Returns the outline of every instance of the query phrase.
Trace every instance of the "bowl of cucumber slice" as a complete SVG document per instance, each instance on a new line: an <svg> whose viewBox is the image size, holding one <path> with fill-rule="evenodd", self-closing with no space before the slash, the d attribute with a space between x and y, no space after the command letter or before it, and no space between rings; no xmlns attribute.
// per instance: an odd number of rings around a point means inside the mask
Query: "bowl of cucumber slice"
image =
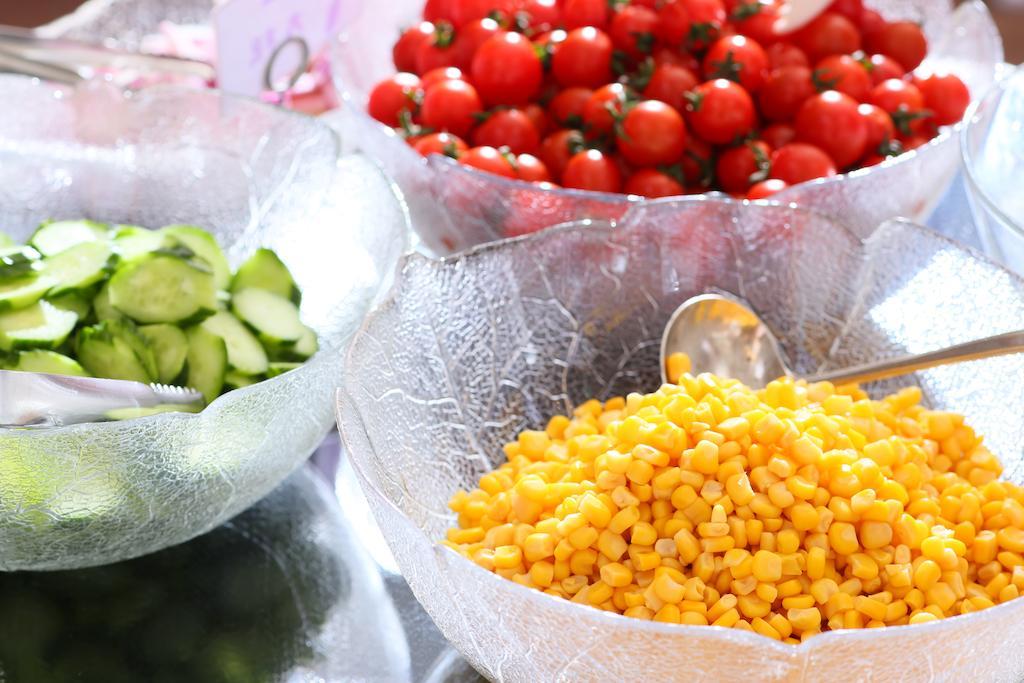
<svg viewBox="0 0 1024 683"><path fill-rule="evenodd" d="M103 564L152 552L184 541L216 527L267 494L310 454L333 425L332 397L342 378L342 349L392 274L409 236L406 204L380 169L362 156L340 156L337 135L314 119L216 93L163 87L129 95L100 84L66 89L12 76L0 78L9 103L0 116L0 370L84 376L193 387L204 395L205 405L122 410L86 424L0 429L0 571L66 569Z"/></svg>

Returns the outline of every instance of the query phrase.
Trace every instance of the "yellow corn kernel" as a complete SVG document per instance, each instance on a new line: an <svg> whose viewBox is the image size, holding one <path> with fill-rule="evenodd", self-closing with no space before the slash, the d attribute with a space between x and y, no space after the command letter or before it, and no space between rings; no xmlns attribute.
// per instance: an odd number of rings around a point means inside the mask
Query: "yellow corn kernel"
<svg viewBox="0 0 1024 683"><path fill-rule="evenodd" d="M914 586L922 591L927 591L938 581L941 576L941 570L937 564L932 560L926 559L919 564L914 571Z"/></svg>
<svg viewBox="0 0 1024 683"><path fill-rule="evenodd" d="M666 360L666 374L669 381L674 384L678 384L683 375L691 371L691 362L689 356L684 353L673 353Z"/></svg>
<svg viewBox="0 0 1024 683"><path fill-rule="evenodd" d="M861 523L860 538L860 542L863 547L867 549L871 549L882 548L890 544L893 538L893 529L888 523L880 521L866 521Z"/></svg>
<svg viewBox="0 0 1024 683"><path fill-rule="evenodd" d="M555 537L550 534L542 533L535 533L526 537L523 544L523 553L528 562L535 562L546 559L553 556L556 543Z"/></svg>
<svg viewBox="0 0 1024 683"><path fill-rule="evenodd" d="M858 541L855 527L851 524L843 522L837 522L832 524L828 531L828 536L831 547L840 555L851 555L857 551L860 547Z"/></svg>
<svg viewBox="0 0 1024 683"><path fill-rule="evenodd" d="M759 582L772 583L779 581L782 576L782 558L776 553L764 550L761 550L754 554L752 569L753 575Z"/></svg>
<svg viewBox="0 0 1024 683"><path fill-rule="evenodd" d="M512 545L506 545L495 548L494 553L493 560L495 568L502 569L512 569L521 565L523 558L523 554L520 547Z"/></svg>
<svg viewBox="0 0 1024 683"><path fill-rule="evenodd" d="M816 608L815 607L800 609L792 609L788 610L787 615L788 621L792 626L794 631L802 631L819 630L821 626L821 612Z"/></svg>

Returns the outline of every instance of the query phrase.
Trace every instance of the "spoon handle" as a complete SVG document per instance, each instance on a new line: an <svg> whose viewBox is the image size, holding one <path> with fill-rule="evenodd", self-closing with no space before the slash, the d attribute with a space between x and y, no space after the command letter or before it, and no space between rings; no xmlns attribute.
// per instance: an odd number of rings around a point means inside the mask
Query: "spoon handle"
<svg viewBox="0 0 1024 683"><path fill-rule="evenodd" d="M937 351L866 364L835 371L823 373L808 379L809 382L829 381L835 384L863 383L905 375L921 370L954 363L981 359L1017 353L1024 353L1024 331L1015 331L945 348Z"/></svg>

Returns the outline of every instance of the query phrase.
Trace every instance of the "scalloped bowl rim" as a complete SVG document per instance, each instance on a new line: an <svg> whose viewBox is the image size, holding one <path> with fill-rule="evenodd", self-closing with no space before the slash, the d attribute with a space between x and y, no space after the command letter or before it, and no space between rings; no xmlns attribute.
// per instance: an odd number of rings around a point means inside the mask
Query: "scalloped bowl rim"
<svg viewBox="0 0 1024 683"><path fill-rule="evenodd" d="M1024 597L969 614L959 615L921 624L890 626L880 629L847 629L825 632L798 644L785 644L760 634L733 628L662 623L633 618L579 604L522 586L488 571L429 536L368 477L358 459L350 457L350 462L361 486L366 487L430 543L435 554L443 552L501 590L509 589L526 600L542 600L540 608L574 612L591 624L596 620L614 630L625 628L635 631L677 637L711 637L727 636L792 657L807 654L839 642L892 637L913 629L919 632L929 629L938 633L965 625L967 618L976 621L1024 607ZM336 407L340 408L340 396L350 400L348 374L355 358L357 340L365 335L384 311L397 305L405 291L405 269L410 265L438 270L458 267L460 261L491 252L499 252L514 244L551 239L559 233L599 227L609 231L621 229L617 222L600 219L582 219L558 224L538 233L532 233L478 245L441 259L432 259L420 253L408 253L400 259L397 275L388 293L364 319L345 354L345 385L336 391ZM861 244L866 241L853 233L844 223L817 210L782 202L757 202L701 195L665 198L651 201L645 204L694 204L708 202L734 206L777 208L819 217L833 224ZM1024 276L1019 276L972 248L906 219L892 219L896 223L916 232L925 232L971 258L993 265L1024 286ZM346 448L351 451L351 440L347 434L348 421L340 417L337 421ZM430 515L445 519L452 518L428 509Z"/></svg>

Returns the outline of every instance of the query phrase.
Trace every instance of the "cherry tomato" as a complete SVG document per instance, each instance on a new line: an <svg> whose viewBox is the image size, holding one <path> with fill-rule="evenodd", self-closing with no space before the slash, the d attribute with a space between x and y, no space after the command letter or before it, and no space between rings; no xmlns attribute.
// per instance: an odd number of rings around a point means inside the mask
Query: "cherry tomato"
<svg viewBox="0 0 1024 683"><path fill-rule="evenodd" d="M611 39L605 32L593 27L586 27L571 31L563 42L559 45L552 58L552 71L556 80L564 87L578 86L583 87L596 88L609 82L612 78L611 66L614 47Z"/></svg>
<svg viewBox="0 0 1024 683"><path fill-rule="evenodd" d="M909 151L917 149L929 143L930 139L922 136L912 135L902 138L902 143L904 151Z"/></svg>
<svg viewBox="0 0 1024 683"><path fill-rule="evenodd" d="M699 85L688 98L688 123L697 135L709 142L716 144L727 144L747 135L756 125L756 115L753 101L747 91L739 85L724 79L717 79Z"/></svg>
<svg viewBox="0 0 1024 683"><path fill-rule="evenodd" d="M434 85L446 80L466 80L462 71L456 67L442 67L426 73L421 77L421 86L424 91L428 90Z"/></svg>
<svg viewBox="0 0 1024 683"><path fill-rule="evenodd" d="M781 38L774 30L774 25L780 16L774 4L757 0L745 0L730 8L730 16L737 32L754 40L763 46L767 46L778 42Z"/></svg>
<svg viewBox="0 0 1024 683"><path fill-rule="evenodd" d="M627 179L624 189L624 193L649 198L657 198L684 195L685 187L669 175L657 169L640 169L635 172Z"/></svg>
<svg viewBox="0 0 1024 683"><path fill-rule="evenodd" d="M399 72L417 72L417 57L420 47L425 44L433 38L435 30L434 24L429 21L425 21L404 31L394 46L392 53L395 66Z"/></svg>
<svg viewBox="0 0 1024 683"><path fill-rule="evenodd" d="M400 115L403 111L411 113L416 109L415 99L421 91L421 81L416 75L409 73L398 73L378 84L371 92L368 103L368 112L374 119L393 127L400 125Z"/></svg>
<svg viewBox="0 0 1024 683"><path fill-rule="evenodd" d="M475 88L467 82L458 80L449 80L437 84L424 94L421 110L421 115L424 125L430 128L447 131L464 138L476 123L476 118L482 111L481 100Z"/></svg>
<svg viewBox="0 0 1024 683"><path fill-rule="evenodd" d="M530 40L520 34L508 32L492 36L480 46L473 58L471 71L473 82L485 103L491 106L500 105L525 105L540 92L543 79L543 67Z"/></svg>
<svg viewBox="0 0 1024 683"><path fill-rule="evenodd" d="M819 89L832 89L843 93L858 101L865 101L868 97L873 86L871 78L867 70L859 61L848 55L832 55L821 60L817 65L815 71L815 79L818 83Z"/></svg>
<svg viewBox="0 0 1024 683"><path fill-rule="evenodd" d="M516 178L516 172L509 158L493 147L474 147L463 153L459 159L459 163L506 178Z"/></svg>
<svg viewBox="0 0 1024 683"><path fill-rule="evenodd" d="M970 92L962 80L954 75L942 73L932 75L921 80L919 87L923 95L926 107L933 112L934 120L937 125L951 125L960 121L970 103Z"/></svg>
<svg viewBox="0 0 1024 683"><path fill-rule="evenodd" d="M877 85L880 83L890 79L901 79L906 72L900 64L890 57L880 54L874 54L867 58L867 68L873 85Z"/></svg>
<svg viewBox="0 0 1024 683"><path fill-rule="evenodd" d="M471 68L473 58L480 46L490 38L504 32L500 25L492 18L487 17L470 22L459 30L454 42L456 64L461 68L467 70Z"/></svg>
<svg viewBox="0 0 1024 683"><path fill-rule="evenodd" d="M867 138L866 147L868 154L877 153L880 147L896 138L896 131L892 118L887 112L872 104L865 103L858 106L858 112L865 120L867 124Z"/></svg>
<svg viewBox="0 0 1024 683"><path fill-rule="evenodd" d="M869 101L891 115L898 130L905 135L910 135L913 122L925 117L924 106L924 97L919 88L915 85L901 79L890 79L876 86L872 91Z"/></svg>
<svg viewBox="0 0 1024 683"><path fill-rule="evenodd" d="M468 25L493 13L510 16L513 12L517 3L506 0L453 0L450 11L452 24L458 29Z"/></svg>
<svg viewBox="0 0 1024 683"><path fill-rule="evenodd" d="M777 178L772 178L760 182L752 186L748 192L746 198L753 201L766 199L790 187L785 181Z"/></svg>
<svg viewBox="0 0 1024 683"><path fill-rule="evenodd" d="M808 56L815 63L828 56L836 54L850 54L860 49L861 43L861 37L857 28L849 19L842 15L834 12L824 12L802 29L793 34L793 40Z"/></svg>
<svg viewBox="0 0 1024 683"><path fill-rule="evenodd" d="M430 22L435 22L441 20L451 20L451 6L455 0L427 0L423 12L424 19Z"/></svg>
<svg viewBox="0 0 1024 683"><path fill-rule="evenodd" d="M686 103L685 94L700 84L693 72L685 67L671 64L665 64L656 67L643 93L644 98L649 99L659 100L671 106L679 112L684 112Z"/></svg>
<svg viewBox="0 0 1024 683"><path fill-rule="evenodd" d="M680 0L684 5L690 18L690 27L686 43L691 50L701 50L718 38L727 20L727 14L722 0Z"/></svg>
<svg viewBox="0 0 1024 683"><path fill-rule="evenodd" d="M645 7L633 5L627 5L614 14L609 27L608 33L615 47L634 58L639 59L651 53L654 47L656 30L658 25L658 14L652 10Z"/></svg>
<svg viewBox="0 0 1024 683"><path fill-rule="evenodd" d="M638 167L675 163L684 151L687 134L684 120L678 112L666 103L656 100L648 100L631 107L624 117L618 137L618 149L628 162Z"/></svg>
<svg viewBox="0 0 1024 683"><path fill-rule="evenodd" d="M753 184L760 182L768 178L770 169L770 159L772 150L768 144L762 141L753 141L746 144L728 149L720 155L716 164L716 173L719 184L724 191L734 194L745 194Z"/></svg>
<svg viewBox="0 0 1024 683"><path fill-rule="evenodd" d="M657 35L660 41L667 45L674 46L682 45L690 35L691 27L691 21L689 12L683 0L668 0L658 12Z"/></svg>
<svg viewBox="0 0 1024 683"><path fill-rule="evenodd" d="M472 141L475 147L508 147L513 154L533 153L540 143L540 135L530 118L520 109L499 109L490 113L484 121L477 126L472 135Z"/></svg>
<svg viewBox="0 0 1024 683"><path fill-rule="evenodd" d="M562 129L546 137L542 143L540 153L540 157L554 178L561 178L565 168L573 156L584 149L584 140L582 135L579 131L570 129Z"/></svg>
<svg viewBox="0 0 1024 683"><path fill-rule="evenodd" d="M778 42L769 46L766 51L769 61L769 68L773 70L788 66L796 66L809 67L810 63L805 53L798 47L792 43L784 42Z"/></svg>
<svg viewBox="0 0 1024 683"><path fill-rule="evenodd" d="M771 174L772 178L781 179L791 186L819 178L834 176L837 172L834 164L830 157L822 150L812 145L798 142L787 145L775 151L772 156L772 167Z"/></svg>
<svg viewBox="0 0 1024 683"><path fill-rule="evenodd" d="M817 92L813 81L811 69L800 66L790 66L774 70L768 78L759 95L759 106L764 117L773 121L788 121L794 118L803 103Z"/></svg>
<svg viewBox="0 0 1024 683"><path fill-rule="evenodd" d="M524 181L533 182L547 182L551 180L550 174L544 163L539 159L531 154L521 154L517 157L515 168L518 177Z"/></svg>
<svg viewBox="0 0 1024 683"><path fill-rule="evenodd" d="M880 13L874 10L868 8L864 8L861 15L860 27L862 35L862 40L864 44L870 46L874 39L887 23Z"/></svg>
<svg viewBox="0 0 1024 683"><path fill-rule="evenodd" d="M597 89L585 104L583 110L583 120L587 136L593 138L599 137L611 131L614 125L616 117L621 115L627 96L626 87L619 83L613 83Z"/></svg>
<svg viewBox="0 0 1024 683"><path fill-rule="evenodd" d="M865 154L868 134L867 123L858 111L858 103L849 96L834 90L830 90L807 99L796 116L796 129L800 140L812 144L825 151L840 169L848 167Z"/></svg>
<svg viewBox="0 0 1024 683"><path fill-rule="evenodd" d="M907 71L911 71L921 64L927 53L927 41L921 29L917 24L907 21L901 21L887 24L871 37L870 47L873 52L878 52L893 58L903 66Z"/></svg>
<svg viewBox="0 0 1024 683"><path fill-rule="evenodd" d="M552 30L561 23L561 12L557 0L526 0L522 10L528 19L530 28L539 32Z"/></svg>
<svg viewBox="0 0 1024 683"><path fill-rule="evenodd" d="M763 128L760 134L761 139L765 141L773 149L778 149L796 139L796 130L791 124L785 123L775 123Z"/></svg>
<svg viewBox="0 0 1024 683"><path fill-rule="evenodd" d="M565 0L562 4L562 21L567 31L588 26L603 29L608 25L609 17L609 7L606 0Z"/></svg>
<svg viewBox="0 0 1024 683"><path fill-rule="evenodd" d="M569 188L616 193L622 190L622 177L620 169L614 159L599 150L591 149L577 153L568 163L562 175L562 185Z"/></svg>
<svg viewBox="0 0 1024 683"><path fill-rule="evenodd" d="M419 45L416 55L416 71L420 74L425 74L436 69L457 65L458 53L454 47L454 32L451 24L444 22L436 24L433 36Z"/></svg>
<svg viewBox="0 0 1024 683"><path fill-rule="evenodd" d="M695 136L692 135L688 137L686 149L682 158L680 165L688 188L709 188L714 178L714 154L711 145Z"/></svg>
<svg viewBox="0 0 1024 683"><path fill-rule="evenodd" d="M703 62L703 71L707 79L723 78L737 82L749 92L754 93L763 85L769 65L769 60L764 50L757 42L742 35L734 35L721 38L714 42L707 52Z"/></svg>
<svg viewBox="0 0 1024 683"><path fill-rule="evenodd" d="M432 154L442 154L457 159L468 149L467 144L459 137L446 132L427 134L421 138L413 145L415 150L424 156L428 156Z"/></svg>
<svg viewBox="0 0 1024 683"><path fill-rule="evenodd" d="M592 89L581 87L571 87L559 92L548 104L548 112L557 125L569 127L580 127L583 122L583 111L586 103L594 93Z"/></svg>
<svg viewBox="0 0 1024 683"><path fill-rule="evenodd" d="M863 0L836 0L829 6L828 11L834 12L844 16L857 26L861 24L864 9L863 4Z"/></svg>
<svg viewBox="0 0 1024 683"><path fill-rule="evenodd" d="M545 109L537 103L532 103L524 107L523 111L532 122L540 137L543 137L551 127L551 122Z"/></svg>

